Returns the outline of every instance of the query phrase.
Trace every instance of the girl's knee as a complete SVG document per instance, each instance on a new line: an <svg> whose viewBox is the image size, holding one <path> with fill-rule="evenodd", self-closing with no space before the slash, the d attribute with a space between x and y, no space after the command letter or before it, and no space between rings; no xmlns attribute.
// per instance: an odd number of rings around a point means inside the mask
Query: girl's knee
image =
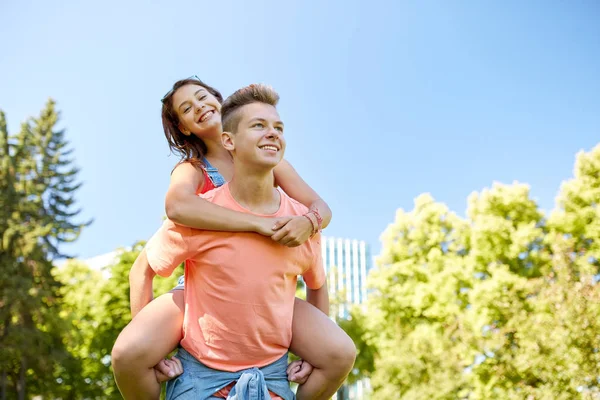
<svg viewBox="0 0 600 400"><path fill-rule="evenodd" d="M122 366L129 366L142 358L145 353L139 344L132 340L128 340L128 338L122 334L117 338L111 352L111 363L113 367L118 369Z"/></svg>
<svg viewBox="0 0 600 400"><path fill-rule="evenodd" d="M353 369L357 353L356 347L351 338L344 332L336 342L335 345L330 347L328 356L331 368L342 373L347 375Z"/></svg>

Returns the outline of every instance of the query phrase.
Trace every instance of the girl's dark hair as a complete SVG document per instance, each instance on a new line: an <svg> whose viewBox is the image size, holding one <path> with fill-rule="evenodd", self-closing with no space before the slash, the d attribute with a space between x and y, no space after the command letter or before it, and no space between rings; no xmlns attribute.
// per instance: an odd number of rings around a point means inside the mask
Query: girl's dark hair
<svg viewBox="0 0 600 400"><path fill-rule="evenodd" d="M162 98L162 119L163 129L171 151L180 156L180 162L189 162L196 166L202 166L204 156L207 150L206 146L203 140L194 135L185 135L180 131L179 126L180 121L176 113L173 109L173 94L180 88L187 85L195 85L203 87L211 94L222 104L223 100L221 93L212 87L206 84L196 77L179 80L173 84L173 88Z"/></svg>

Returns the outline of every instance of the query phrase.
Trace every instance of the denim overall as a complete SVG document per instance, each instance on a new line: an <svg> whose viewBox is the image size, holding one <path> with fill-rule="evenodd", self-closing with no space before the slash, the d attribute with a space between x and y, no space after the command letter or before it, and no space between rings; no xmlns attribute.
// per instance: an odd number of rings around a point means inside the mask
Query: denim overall
<svg viewBox="0 0 600 400"><path fill-rule="evenodd" d="M226 399L231 400L271 400L269 390L278 395L285 400L294 400L295 396L288 383L286 370L288 358L287 353L275 362L261 368L252 368L236 372L218 371L205 366L184 349L180 348L177 355L183 366L183 374L174 379L167 382L166 395L166 400L207 400L219 399L214 394L234 381L237 381Z"/></svg>

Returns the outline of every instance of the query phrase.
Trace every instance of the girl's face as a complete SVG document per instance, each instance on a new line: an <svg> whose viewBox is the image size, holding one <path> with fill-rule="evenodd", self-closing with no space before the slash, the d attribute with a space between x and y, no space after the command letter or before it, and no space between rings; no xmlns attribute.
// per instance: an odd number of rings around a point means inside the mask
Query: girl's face
<svg viewBox="0 0 600 400"><path fill-rule="evenodd" d="M221 129L221 106L218 100L203 87L199 85L188 84L178 89L173 95L173 109L179 120L179 128L182 133L186 135L193 134L201 138L204 132L217 128Z"/></svg>

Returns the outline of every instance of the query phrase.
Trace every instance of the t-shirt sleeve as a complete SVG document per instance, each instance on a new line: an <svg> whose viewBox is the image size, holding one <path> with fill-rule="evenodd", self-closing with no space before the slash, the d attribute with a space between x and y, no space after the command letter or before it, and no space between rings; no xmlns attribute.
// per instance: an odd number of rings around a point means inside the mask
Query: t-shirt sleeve
<svg viewBox="0 0 600 400"><path fill-rule="evenodd" d="M187 259L193 257L195 252L190 244L193 236L193 229L175 224L171 220L166 220L158 231L152 237L148 242L146 246L146 250L149 266L159 275L165 277L170 276L174 269Z"/></svg>
<svg viewBox="0 0 600 400"><path fill-rule="evenodd" d="M319 289L326 283L326 275L324 269L322 258L321 241L321 235L319 233L310 239L310 245L314 254L312 263L308 270L306 270L302 276L308 288L315 290Z"/></svg>

